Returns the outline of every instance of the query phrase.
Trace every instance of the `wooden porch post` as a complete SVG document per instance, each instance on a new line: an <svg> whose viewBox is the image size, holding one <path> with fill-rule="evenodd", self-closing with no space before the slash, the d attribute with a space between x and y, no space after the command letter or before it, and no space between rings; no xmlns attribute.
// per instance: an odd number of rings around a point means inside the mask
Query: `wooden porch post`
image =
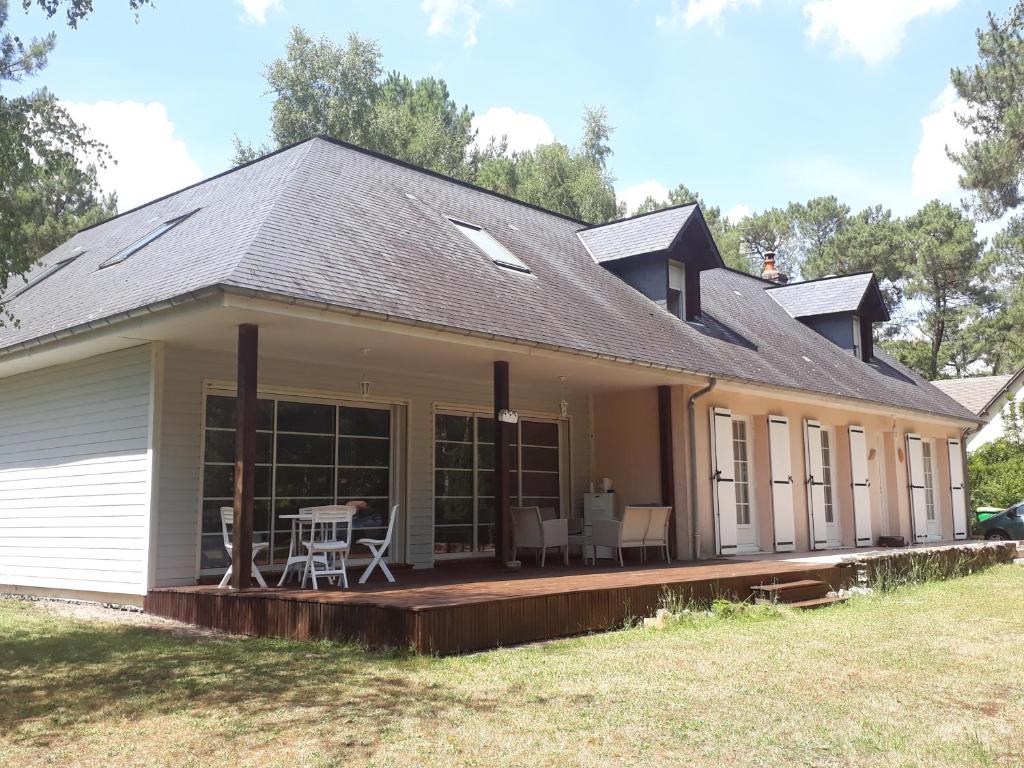
<svg viewBox="0 0 1024 768"><path fill-rule="evenodd" d="M236 428L236 456L234 480L234 510L232 576L231 586L238 591L250 587L251 575L255 480L258 326L250 324L243 324L238 327Z"/></svg>
<svg viewBox="0 0 1024 768"><path fill-rule="evenodd" d="M672 507L672 513L669 519L669 548L671 557L675 559L677 555L676 528L676 516L679 511L676 506L673 446L673 429L671 399L671 386L658 386L659 457L661 492L661 501L664 506Z"/></svg>
<svg viewBox="0 0 1024 768"><path fill-rule="evenodd" d="M498 419L498 412L510 408L509 377L509 365L507 361L494 361L493 369L495 436L495 479L494 484L496 504L495 511L495 556L498 564L503 566L509 562L511 551L511 527L510 446L512 425Z"/></svg>

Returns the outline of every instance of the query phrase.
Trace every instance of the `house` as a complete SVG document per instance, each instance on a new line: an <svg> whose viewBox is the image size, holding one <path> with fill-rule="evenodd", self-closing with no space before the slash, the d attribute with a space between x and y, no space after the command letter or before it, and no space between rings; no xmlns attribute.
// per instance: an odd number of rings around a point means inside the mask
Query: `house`
<svg viewBox="0 0 1024 768"><path fill-rule="evenodd" d="M655 503L672 506L672 553L680 561L743 553L795 552L874 545L881 536L903 536L907 542L947 541L966 537L962 434L980 421L974 413L871 345L872 326L888 317L875 277L868 273L786 285L726 269L696 203L596 227L330 139L314 138L226 172L82 231L50 253L1 299L18 323L0 328L0 590L135 602L156 586L189 585L226 567L218 510L238 497L242 522L279 562L288 546L288 515L300 507L359 498L369 503L356 522L365 534L382 530L391 504L401 508L389 559L423 569L449 559L508 559L510 504L539 505L578 518L591 485L612 478L618 504ZM496 424L498 409L518 414Z"/></svg>
<svg viewBox="0 0 1024 768"><path fill-rule="evenodd" d="M1015 401L1019 408L1024 408L1024 366L1014 373L994 376L983 376L934 381L934 385L983 420L983 424L977 429L971 432L967 438L966 447L969 452L985 444L1002 437L1004 433L1003 415L1011 401Z"/></svg>

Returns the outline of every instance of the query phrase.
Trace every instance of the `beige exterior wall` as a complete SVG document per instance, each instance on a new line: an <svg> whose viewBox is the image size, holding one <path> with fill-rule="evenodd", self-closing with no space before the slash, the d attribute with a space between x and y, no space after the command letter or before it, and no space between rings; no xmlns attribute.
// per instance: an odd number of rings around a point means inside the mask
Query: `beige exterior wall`
<svg viewBox="0 0 1024 768"><path fill-rule="evenodd" d="M757 543L761 552L773 552L774 546L767 417L771 414L789 418L796 552L811 550L807 499L804 419L816 420L831 433L834 456L833 497L838 517L842 548L855 546L851 459L847 428L852 425L864 426L869 459L871 531L873 543L882 535L899 535L912 542L905 434L915 433L932 442L936 507L943 541L953 538L948 456L945 439L960 436L960 425L892 414L869 413L854 403L823 404L719 388L698 399L695 407L697 502L701 557L714 557L716 549L711 475L710 408L717 405L748 421L748 446L751 462L751 491ZM656 389L646 389L594 397L594 456L596 477L609 476L614 479L620 505L660 500L660 485ZM678 551L681 557L690 556L689 518L687 398L700 387L674 387L672 399Z"/></svg>

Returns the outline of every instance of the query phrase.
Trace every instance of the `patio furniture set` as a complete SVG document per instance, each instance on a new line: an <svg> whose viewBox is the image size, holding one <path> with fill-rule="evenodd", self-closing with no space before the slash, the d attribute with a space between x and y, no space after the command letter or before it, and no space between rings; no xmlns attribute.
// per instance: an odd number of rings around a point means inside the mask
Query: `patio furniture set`
<svg viewBox="0 0 1024 768"><path fill-rule="evenodd" d="M549 549L562 549L564 565L569 565L569 547L580 547L585 563L596 563L599 552L604 548L624 566L623 549L640 548L642 561L646 559L646 548L657 547L663 554L666 562L670 561L669 544L669 523L672 507L648 506L626 506L620 519L595 520L588 530L580 527L570 532L570 523L583 522L559 517L553 508L512 507L513 540L512 559L516 560L519 549L533 549L542 568ZM353 520L360 508L355 505L329 505L299 509L298 513L280 516L291 521L291 533L287 558L277 586L283 586L291 575L301 574L301 588L311 581L314 591L319 588L318 579L327 579L332 585L337 577L344 588L348 588L346 560L350 554L353 537ZM399 504L391 509L385 537L381 538L360 538L354 542L369 549L372 560L358 580L363 585L378 567L390 584L396 581L384 558L392 539ZM232 532L234 516L233 507L225 506L220 508L224 545L229 558L233 558ZM252 545L252 575L260 587L268 586L254 559L269 548L267 541ZM229 566L219 586L224 587L230 582L233 566Z"/></svg>

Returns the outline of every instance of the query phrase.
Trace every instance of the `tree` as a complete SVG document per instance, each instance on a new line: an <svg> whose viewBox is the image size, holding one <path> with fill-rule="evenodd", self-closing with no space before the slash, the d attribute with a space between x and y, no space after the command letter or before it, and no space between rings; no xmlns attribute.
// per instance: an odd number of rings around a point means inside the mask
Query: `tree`
<svg viewBox="0 0 1024 768"><path fill-rule="evenodd" d="M1010 373L1024 365L1024 214L1018 214L1009 221L1003 230L994 237L987 259L987 280L992 290L994 307L992 313L983 319L980 329L984 334L982 342L983 356L992 374Z"/></svg>
<svg viewBox="0 0 1024 768"><path fill-rule="evenodd" d="M11 279L25 273L38 258L82 228L116 212L116 198L102 195L97 182L95 162L107 162L109 155L101 144L89 138L83 127L75 122L48 91L41 89L27 95L11 98L0 94L0 261L0 293L5 292ZM34 75L43 68L56 43L55 34L24 43L8 29L8 0L0 0L0 85ZM68 24L73 27L92 9L89 0L71 0L66 4ZM50 18L65 4L59 0L39 0L38 4ZM146 0L129 0L130 7L137 10ZM94 163L82 163L82 157L93 157ZM33 5L29 0L22 0L26 10Z"/></svg>
<svg viewBox="0 0 1024 768"><path fill-rule="evenodd" d="M284 57L269 64L264 74L270 91L275 97L272 112L272 142L277 148L323 134L455 177L468 178L467 155L475 134L471 126L473 112L454 103L444 80L430 77L414 81L399 72L383 73L381 52L378 43L351 33L344 48L325 38L314 40L299 27L292 29ZM250 161L270 149L245 145L235 137L235 164Z"/></svg>
<svg viewBox="0 0 1024 768"><path fill-rule="evenodd" d="M928 379L938 379L940 350L956 333L958 325L964 318L964 308L972 302L983 303L989 298L982 279L984 265L981 255L982 244L976 240L974 223L958 209L934 199L907 220L907 233L909 279L906 294L923 302L917 314L918 330L929 340L929 359L924 372Z"/></svg>
<svg viewBox="0 0 1024 768"><path fill-rule="evenodd" d="M1024 447L1007 437L1003 437L979 447L968 456L968 473L972 505L976 508L980 506L1008 507L1024 499Z"/></svg>
<svg viewBox="0 0 1024 768"><path fill-rule="evenodd" d="M988 27L976 32L980 61L976 66L951 70L951 79L958 93L970 108L958 119L973 132L963 151L950 153L951 158L963 168L960 185L976 194L976 209L980 215L994 219L1019 206L1024 198L1024 72L1024 0L1019 0L1005 21L999 21L994 14L988 14Z"/></svg>

